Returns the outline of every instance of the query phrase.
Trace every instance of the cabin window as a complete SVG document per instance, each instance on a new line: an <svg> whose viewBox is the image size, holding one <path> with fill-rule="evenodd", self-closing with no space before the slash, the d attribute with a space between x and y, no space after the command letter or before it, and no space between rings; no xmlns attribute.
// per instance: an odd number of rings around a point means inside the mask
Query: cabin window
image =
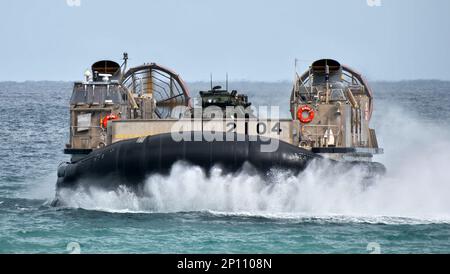
<svg viewBox="0 0 450 274"><path fill-rule="evenodd" d="M74 89L71 100L71 105L102 105L106 103L111 104L120 104L124 102L123 98L121 94L119 86L103 85L83 85L77 86Z"/></svg>

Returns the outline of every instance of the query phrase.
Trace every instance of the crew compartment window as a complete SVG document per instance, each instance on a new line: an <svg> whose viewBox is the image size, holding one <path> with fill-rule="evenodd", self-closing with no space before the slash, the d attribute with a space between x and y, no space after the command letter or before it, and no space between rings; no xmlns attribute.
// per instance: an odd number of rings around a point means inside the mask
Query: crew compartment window
<svg viewBox="0 0 450 274"><path fill-rule="evenodd" d="M107 103L121 104L123 101L120 90L120 87L116 85L82 85L80 86L76 86L72 95L71 102L72 105L81 105L85 104L90 105L101 105Z"/></svg>

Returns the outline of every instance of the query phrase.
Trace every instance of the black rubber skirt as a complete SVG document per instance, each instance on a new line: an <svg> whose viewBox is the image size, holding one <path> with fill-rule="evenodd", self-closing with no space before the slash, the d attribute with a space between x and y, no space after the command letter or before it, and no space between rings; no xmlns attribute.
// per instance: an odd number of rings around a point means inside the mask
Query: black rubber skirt
<svg viewBox="0 0 450 274"><path fill-rule="evenodd" d="M258 172L264 173L274 168L287 169L296 173L303 171L312 160L324 158L309 151L275 139L262 139L251 140L249 136L235 135L233 141L208 141L202 137L197 141L175 141L170 133L122 141L92 152L84 158L76 162L62 164L58 170L58 177L57 188L69 188L76 187L80 184L94 185L106 188L113 188L119 185L138 186L144 182L147 177L153 174L165 174L169 173L174 163L182 161L201 167L208 171L214 166L219 166L226 172L237 172L247 163ZM384 173L385 167L378 163L347 163L351 165L365 165L369 174ZM270 148L269 144L276 144L276 150ZM194 140L194 132L190 140ZM179 174L181 180L183 174Z"/></svg>
<svg viewBox="0 0 450 274"><path fill-rule="evenodd" d="M130 185L140 184L148 176L155 173L164 174L169 172L174 163L182 161L201 167L207 170L214 166L219 166L227 172L234 172L240 170L245 163L251 164L256 170L264 172L276 167L290 169L298 172L303 170L311 160L321 157L306 150L275 139L262 139L250 140L248 136L240 135L235 135L232 141L215 141L206 141L202 135L200 140L194 141L194 132L190 141L175 141L170 134L163 134L144 138L125 140L95 151L91 153L84 158L76 162L62 164L58 170L58 180L57 187L69 187L74 186L79 182L88 182L92 184L100 184L105 187L112 186L117 182L121 184ZM271 145L276 144L276 150L272 149Z"/></svg>

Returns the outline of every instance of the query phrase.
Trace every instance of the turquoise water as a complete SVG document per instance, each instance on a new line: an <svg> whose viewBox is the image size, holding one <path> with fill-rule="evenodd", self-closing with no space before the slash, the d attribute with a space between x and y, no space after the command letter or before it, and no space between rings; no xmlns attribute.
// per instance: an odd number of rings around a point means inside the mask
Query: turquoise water
<svg viewBox="0 0 450 274"><path fill-rule="evenodd" d="M60 152L67 140L68 122L67 102L71 92L71 84L62 82L0 83L0 95L5 103L0 114L0 253L67 253L68 243L78 243L82 253L369 253L368 246L379 246L382 253L450 253L450 176L447 171L450 164L450 110L450 82L416 81L396 83L373 83L377 98L374 125L386 154L375 159L387 165L389 173L366 190L358 184L362 179L358 170L336 170L330 173L327 167L314 165L298 176L275 170L269 180L244 171L233 175L223 175L218 168L207 178L200 168L178 163L169 176L153 176L148 178L145 188L146 197L138 197L123 187L114 193L93 189L88 192L76 191L62 193L66 207L54 208L49 205L54 196L55 172L57 165L68 158ZM288 98L290 83L234 83L236 88L243 87L257 105L271 101L270 90L282 91L278 101L285 116L287 112L284 98ZM191 89L195 90L208 83L191 83Z"/></svg>

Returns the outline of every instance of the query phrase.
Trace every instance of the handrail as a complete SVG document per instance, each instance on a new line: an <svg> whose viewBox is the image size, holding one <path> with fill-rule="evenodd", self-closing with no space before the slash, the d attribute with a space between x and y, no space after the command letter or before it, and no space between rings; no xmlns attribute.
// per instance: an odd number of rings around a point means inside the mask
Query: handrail
<svg viewBox="0 0 450 274"><path fill-rule="evenodd" d="M302 135L307 138L311 141L317 142L319 137L323 137L326 132L324 133L323 132L319 133L319 129L331 129L333 130L333 134L332 135L335 139L335 145L339 145L340 141L339 139L341 135L341 130L339 126L335 125L305 125L301 126L303 127L302 131L308 131ZM305 128L312 128L313 132Z"/></svg>

